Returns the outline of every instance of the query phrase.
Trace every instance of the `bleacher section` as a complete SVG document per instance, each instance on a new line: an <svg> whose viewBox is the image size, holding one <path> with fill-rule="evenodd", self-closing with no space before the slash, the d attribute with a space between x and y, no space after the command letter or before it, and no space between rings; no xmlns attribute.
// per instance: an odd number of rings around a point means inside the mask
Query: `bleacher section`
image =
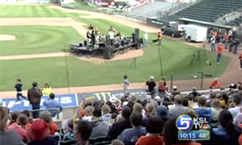
<svg viewBox="0 0 242 145"><path fill-rule="evenodd" d="M242 16L239 17L233 20L226 24L229 25L234 26L238 26L242 24Z"/></svg>
<svg viewBox="0 0 242 145"><path fill-rule="evenodd" d="M242 8L242 0L202 0L202 1L174 14L174 15L169 16L162 18L162 20L169 21L176 21L180 18L186 18L198 20L203 21L214 22L217 18L222 16L226 14L236 10Z"/></svg>
<svg viewBox="0 0 242 145"><path fill-rule="evenodd" d="M176 3L171 3L163 2L153 1L155 2L151 2L142 6L138 7L134 9L129 12L126 12L122 14L128 17L135 18L141 17L144 18L152 17L157 15L157 12L166 11L170 9L170 8L179 5Z"/></svg>

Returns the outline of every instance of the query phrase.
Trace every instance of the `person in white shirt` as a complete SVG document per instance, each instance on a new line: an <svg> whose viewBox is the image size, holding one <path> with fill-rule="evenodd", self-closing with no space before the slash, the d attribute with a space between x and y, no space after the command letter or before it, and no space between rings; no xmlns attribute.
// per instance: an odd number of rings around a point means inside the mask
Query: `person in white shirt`
<svg viewBox="0 0 242 145"><path fill-rule="evenodd" d="M214 51L215 53L216 49L216 45L215 47L216 39L215 35L214 34L211 38L211 51Z"/></svg>
<svg viewBox="0 0 242 145"><path fill-rule="evenodd" d="M147 47L148 45L148 33L146 31L144 34L144 47Z"/></svg>
<svg viewBox="0 0 242 145"><path fill-rule="evenodd" d="M229 110L233 116L234 117L240 112L241 102L240 94L239 93L235 93L237 94L232 95L233 101L232 99L233 103L232 101L234 107L229 109Z"/></svg>
<svg viewBox="0 0 242 145"><path fill-rule="evenodd" d="M127 95L128 94L128 90L129 84L128 78L125 74L123 84L124 90L124 94Z"/></svg>
<svg viewBox="0 0 242 145"><path fill-rule="evenodd" d="M111 40L114 40L115 35L113 31L109 31L109 35Z"/></svg>

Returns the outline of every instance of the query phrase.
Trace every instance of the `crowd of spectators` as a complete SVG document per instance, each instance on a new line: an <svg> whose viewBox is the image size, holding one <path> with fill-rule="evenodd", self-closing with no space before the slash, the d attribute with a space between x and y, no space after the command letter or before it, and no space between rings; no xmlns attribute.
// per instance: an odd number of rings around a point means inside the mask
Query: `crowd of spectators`
<svg viewBox="0 0 242 145"><path fill-rule="evenodd" d="M241 84L230 84L230 91L211 92L206 96L198 92L195 87L188 95L182 95L175 85L169 97L161 97L157 96L153 98L150 93L144 100L140 100L135 96L125 97L108 102L101 101L87 102L82 110L81 110L77 119L71 118L65 123L64 128L58 126L51 118L57 113L52 111L41 111L38 118L31 118L29 111L15 112L9 113L8 109L4 107L0 107L0 127L1 131L0 133L1 145L63 145L91 145L97 143L101 144L122 145L242 145L242 137L241 133L242 121L242 108L241 104L242 98L242 88ZM206 141L184 141L178 140L178 130L176 126L176 120L181 114L186 114L192 117L202 117L207 119L211 126L210 132L211 136L210 140ZM44 103L53 102L54 94L50 93L50 99ZM152 82L152 76L146 83ZM161 92L166 88L159 87ZM159 83L160 86L165 83ZM154 90L148 90L151 92Z"/></svg>

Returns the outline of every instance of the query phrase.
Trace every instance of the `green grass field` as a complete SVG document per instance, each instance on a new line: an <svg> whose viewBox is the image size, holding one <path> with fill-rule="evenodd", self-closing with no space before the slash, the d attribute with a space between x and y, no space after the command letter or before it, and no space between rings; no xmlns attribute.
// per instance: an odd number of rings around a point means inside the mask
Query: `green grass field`
<svg viewBox="0 0 242 145"><path fill-rule="evenodd" d="M0 44L1 48L0 51L0 55L12 55L27 54L48 53L55 52L59 52L63 51L64 47L64 44L69 44L77 42L84 39L73 27L64 27L44 26L4 26L0 27L0 34L7 34L16 36L17 40L11 41L1 41Z"/></svg>
<svg viewBox="0 0 242 145"><path fill-rule="evenodd" d="M103 64L95 64L82 61L74 57L67 57L67 62L65 61L65 57L51 58L42 58L27 60L8 60L0 61L1 66L0 81L0 87L2 91L13 90L13 86L16 78L22 78L24 85L24 89L27 89L33 81L37 81L41 85L47 82L53 87L68 87L66 71L66 65L68 69L70 82L70 86L85 86L109 84L118 83L122 83L122 78L124 74L128 74L130 82L144 82L152 74L158 81L160 77L160 73L159 54L156 46L149 46L148 48L144 48L145 55L137 59L138 68L134 68L128 69L133 59L123 60L111 62L107 62ZM34 54L39 53L58 52L62 51L64 43L68 43L77 42L83 39L72 27L33 26L5 26L0 28L0 34L6 34L15 35L18 40L12 41L1 41L0 44L1 48L0 49L1 55L28 54L32 53ZM178 73L202 71L206 74L212 74L215 78L223 73L230 60L228 57L223 57L220 65L215 65L216 54L209 52L207 52L208 57L213 64L212 66L207 66L205 63L205 56L201 52L201 61L199 65L189 66L192 56L192 54L197 53L198 49L164 37L161 48L163 69L165 76L169 79L172 74ZM101 19L80 19L79 16L83 14L64 13L58 10L52 9L45 5L37 6L6 6L0 5L1 12L0 17L14 17L18 18L29 17L70 17L77 21L96 26L103 33L107 33L108 28L112 26L124 36L130 36L135 29ZM184 77L182 76L176 79L193 79L193 75ZM157 36L150 34L149 38L151 39ZM15 11L11 13L8 9L14 9ZM143 31L139 36L143 37Z"/></svg>

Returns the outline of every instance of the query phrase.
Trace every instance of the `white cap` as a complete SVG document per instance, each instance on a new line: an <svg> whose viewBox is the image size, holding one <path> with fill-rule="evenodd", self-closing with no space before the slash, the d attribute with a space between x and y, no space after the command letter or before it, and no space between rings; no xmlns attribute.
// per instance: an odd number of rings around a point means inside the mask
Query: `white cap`
<svg viewBox="0 0 242 145"><path fill-rule="evenodd" d="M156 96L155 99L158 100L161 98L158 96Z"/></svg>
<svg viewBox="0 0 242 145"><path fill-rule="evenodd" d="M177 86L173 86L173 89L177 89Z"/></svg>
<svg viewBox="0 0 242 145"><path fill-rule="evenodd" d="M126 101L124 103L123 101L123 106L125 106L129 103Z"/></svg>
<svg viewBox="0 0 242 145"><path fill-rule="evenodd" d="M154 77L152 76L150 76L150 79L154 80Z"/></svg>

